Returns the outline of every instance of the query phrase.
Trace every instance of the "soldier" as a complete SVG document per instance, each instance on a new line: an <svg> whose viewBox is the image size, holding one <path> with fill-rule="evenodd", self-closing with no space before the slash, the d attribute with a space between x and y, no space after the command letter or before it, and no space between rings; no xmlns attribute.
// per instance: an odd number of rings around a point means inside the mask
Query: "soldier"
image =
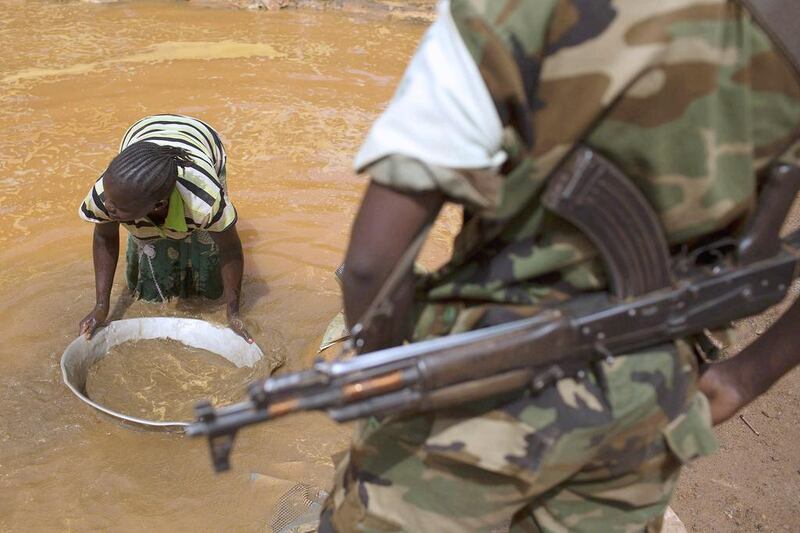
<svg viewBox="0 0 800 533"><path fill-rule="evenodd" d="M544 209L538 200L547 177L579 141L615 162L640 189L657 212L673 251L731 234L753 209L759 173L776 160L795 162L800 153L795 132L800 124L800 86L796 70L739 0L454 0L439 2L437 20L428 30L388 108L373 126L356 160L356 168L372 177L353 227L343 278L347 326L357 322L397 264L411 265L402 254L447 201L463 205L464 222L450 262L429 276L415 278L410 266L399 273L392 324L366 340L362 351L479 328L531 315L542 305L606 287L604 272L593 247L580 232ZM686 342L649 348L647 354L621 355L576 379L563 379L538 394L516 393L426 415L367 420L358 430L348 455L338 464L335 488L321 516L321 530L436 531L583 531L658 530L682 464L716 450L707 398L698 391L698 359ZM728 393L735 389L718 381L726 372L708 374L709 389Z"/></svg>

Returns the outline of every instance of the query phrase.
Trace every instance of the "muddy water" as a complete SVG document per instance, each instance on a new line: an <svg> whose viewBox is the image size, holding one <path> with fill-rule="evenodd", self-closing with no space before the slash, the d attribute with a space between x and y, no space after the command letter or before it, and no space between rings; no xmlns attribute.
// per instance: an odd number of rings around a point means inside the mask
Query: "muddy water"
<svg viewBox="0 0 800 533"><path fill-rule="evenodd" d="M285 350L289 370L307 366L327 322L340 308L340 296L332 272L342 258L350 224L365 182L351 173L350 162L370 123L385 104L424 28L423 24L332 12L281 11L272 13L202 9L171 2L100 4L0 0L0 253L0 531L101 530L242 531L263 530L277 498L297 480L325 487L331 475L331 455L344 448L351 432L313 413L246 430L238 437L231 474L213 475L204 443L176 435L133 430L119 426L76 400L61 382L58 361L63 348L76 336L78 322L94 305L90 225L79 220L76 209L90 185L111 158L127 125L148 114L175 112L201 117L220 130L229 152L228 179L246 254L243 313L249 329L264 350ZM219 305L190 301L162 305L134 304L124 316L179 315L222 321L225 313ZM428 263L442 260L456 217L453 213L436 233L426 256ZM124 262L120 260L113 296L119 296Z"/></svg>
<svg viewBox="0 0 800 533"><path fill-rule="evenodd" d="M193 419L193 404L206 398L217 405L225 405L242 399L246 384L254 378L252 369L246 367L238 368L225 358L203 349L189 347L177 341L166 339L149 339L128 342L112 347L104 358L89 369L86 384L86 392L89 398L113 410L130 416L159 421L187 421Z"/></svg>

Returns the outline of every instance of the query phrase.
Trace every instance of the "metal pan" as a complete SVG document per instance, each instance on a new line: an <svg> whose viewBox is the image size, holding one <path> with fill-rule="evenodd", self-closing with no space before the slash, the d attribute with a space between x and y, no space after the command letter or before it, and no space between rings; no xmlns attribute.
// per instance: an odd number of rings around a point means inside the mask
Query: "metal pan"
<svg viewBox="0 0 800 533"><path fill-rule="evenodd" d="M263 352L255 343L249 344L242 338L229 329L196 319L165 317L151 317L115 321L97 332L89 341L81 336L73 341L65 350L61 359L61 366L64 382L80 400L100 411L118 420L152 429L181 430L189 425L189 421L154 421L127 415L108 408L90 399L84 391L89 370L93 365L105 357L111 347L125 342L146 339L173 339L191 347L203 349L219 355L239 367L252 367L263 358Z"/></svg>

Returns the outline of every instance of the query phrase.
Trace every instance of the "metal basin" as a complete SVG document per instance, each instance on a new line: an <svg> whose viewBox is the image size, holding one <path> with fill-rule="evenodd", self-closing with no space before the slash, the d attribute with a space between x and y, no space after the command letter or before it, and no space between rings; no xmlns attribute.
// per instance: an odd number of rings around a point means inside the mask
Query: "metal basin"
<svg viewBox="0 0 800 533"><path fill-rule="evenodd" d="M252 367L264 357L261 349L255 344L249 344L230 329L199 320L193 319L165 317L150 317L115 321L96 333L92 339L88 340L81 336L73 341L65 350L61 359L61 366L64 382L81 401L112 417L133 424L150 428L172 430L181 430L188 425L190 421L154 421L131 416L115 411L95 402L86 395L85 388L89 369L97 362L104 358L111 347L130 341L148 339L172 339L191 347L207 350L228 360L238 367Z"/></svg>

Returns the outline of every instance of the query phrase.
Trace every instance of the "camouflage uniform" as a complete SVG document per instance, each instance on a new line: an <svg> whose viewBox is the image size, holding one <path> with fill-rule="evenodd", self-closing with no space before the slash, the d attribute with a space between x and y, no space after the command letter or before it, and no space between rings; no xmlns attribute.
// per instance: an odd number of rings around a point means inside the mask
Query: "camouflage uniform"
<svg viewBox="0 0 800 533"><path fill-rule="evenodd" d="M468 171L423 164L398 154L381 160L367 169L374 181L403 190L440 189L449 199L464 204L464 223L449 264L419 281L416 340L468 330L535 313L540 305L606 287L603 270L590 243L573 227L544 210L538 199L548 175L579 139L618 164L640 188L659 215L668 240L675 248L734 231L754 206L757 173L777 157L797 161L800 149L790 144L800 121L800 86L790 66L738 2L725 0L454 0L448 9L502 120L506 161L499 171ZM504 531L601 531L658 530L682 464L716 449L705 397L696 390L697 359L684 343L653 348L648 353L622 356L579 379L564 379L538 395L521 393L422 416L367 421L357 430L351 450L337 468L336 485L322 516L322 527L345 531Z"/></svg>

